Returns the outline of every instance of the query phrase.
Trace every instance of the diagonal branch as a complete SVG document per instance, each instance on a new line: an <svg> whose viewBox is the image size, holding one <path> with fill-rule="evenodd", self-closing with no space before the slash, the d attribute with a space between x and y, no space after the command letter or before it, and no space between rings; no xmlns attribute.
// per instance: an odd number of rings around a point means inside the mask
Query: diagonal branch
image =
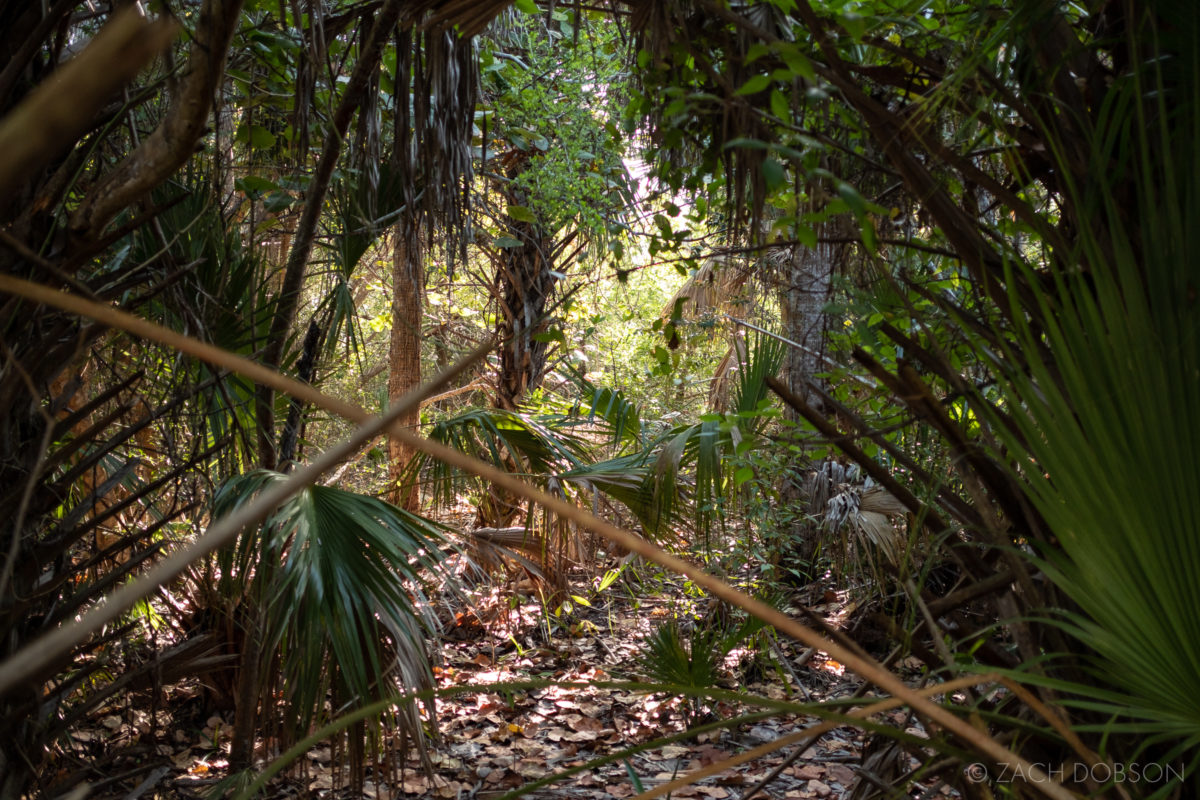
<svg viewBox="0 0 1200 800"><path fill-rule="evenodd" d="M123 209L136 202L180 168L194 154L196 144L203 133L214 96L223 78L227 51L240 15L243 0L205 0L196 25L188 63L163 121L132 153L94 187L71 216L70 229L75 237L86 240L100 235L111 220Z"/></svg>
<svg viewBox="0 0 1200 800"><path fill-rule="evenodd" d="M0 122L0 196L6 199L18 189L22 181L73 144L94 122L96 116L117 90L134 78L143 65L165 48L174 37L178 26L163 20L148 22L130 11L113 17L82 52L40 85Z"/></svg>
<svg viewBox="0 0 1200 800"><path fill-rule="evenodd" d="M266 516L279 502L310 484L364 441L384 430L430 456L479 477L535 503L663 567L687 577L719 599L744 610L800 642L823 651L951 733L986 758L1024 777L1034 788L1053 800L1075 800L1074 795L1040 769L983 731L912 688L870 656L849 649L802 624L790 616L644 539L527 483L515 476L393 423L432 386L411 393L383 419L248 360L115 309L9 276L0 275L0 290L86 316L141 337L155 340L361 423L355 434L287 481L213 527L202 540L172 556L134 584L127 585L76 623L56 630L0 664L0 694L13 689L59 653L91 635L145 595L186 568L192 560L220 543L212 541L217 530L227 539L246 526ZM488 350L482 347L450 372L458 374Z"/></svg>

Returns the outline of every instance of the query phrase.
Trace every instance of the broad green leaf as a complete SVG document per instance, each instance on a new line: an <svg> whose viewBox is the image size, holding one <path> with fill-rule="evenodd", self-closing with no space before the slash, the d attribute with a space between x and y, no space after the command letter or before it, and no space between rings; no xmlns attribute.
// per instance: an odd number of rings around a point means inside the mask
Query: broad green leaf
<svg viewBox="0 0 1200 800"><path fill-rule="evenodd" d="M754 470L748 466L744 466L739 468L738 468L734 474L734 481L735 487L739 487L754 477Z"/></svg>
<svg viewBox="0 0 1200 800"><path fill-rule="evenodd" d="M264 177L253 175L249 175L236 179L234 185L237 190L247 194L268 192L280 189L278 184Z"/></svg>
<svg viewBox="0 0 1200 800"><path fill-rule="evenodd" d="M520 222L537 223L537 217L528 207L520 205L510 205L506 206L506 212L509 217Z"/></svg>
<svg viewBox="0 0 1200 800"><path fill-rule="evenodd" d="M791 109L783 93L777 89L773 89L770 96L770 104L772 112L776 117L782 120L787 120L791 118Z"/></svg>
<svg viewBox="0 0 1200 800"><path fill-rule="evenodd" d="M741 87L734 94L741 96L755 94L764 90L770 85L771 81L769 75L760 74L752 77Z"/></svg>
<svg viewBox="0 0 1200 800"><path fill-rule="evenodd" d="M786 172L782 164L775 158L769 157L764 160L761 168L766 183L767 191L772 192L784 185L786 181Z"/></svg>

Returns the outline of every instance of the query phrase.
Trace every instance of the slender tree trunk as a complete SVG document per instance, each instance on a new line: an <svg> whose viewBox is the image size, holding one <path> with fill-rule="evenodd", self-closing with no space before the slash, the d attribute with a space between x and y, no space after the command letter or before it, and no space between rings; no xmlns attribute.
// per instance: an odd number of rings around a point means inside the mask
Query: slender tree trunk
<svg viewBox="0 0 1200 800"><path fill-rule="evenodd" d="M821 408L821 403L813 387L824 388L826 382L817 375L824 371L829 320L824 308L829 299L832 277L845 254L845 246L819 242L815 248L794 247L789 259L780 266L783 280L779 298L783 335L801 347L788 347L783 366L783 379L790 392L812 407ZM795 554L803 564L811 564L816 555L820 539L819 533L798 514L790 532L795 548ZM799 469L784 474L779 488L781 504L784 508L799 510L804 508L808 501L803 475L806 469L802 464ZM797 423L803 422L794 409L786 408L787 418ZM828 223L819 232L830 236L837 223ZM809 509L814 514L819 510Z"/></svg>
<svg viewBox="0 0 1200 800"><path fill-rule="evenodd" d="M324 202L350 123L368 88L372 85L371 76L378 69L383 47L387 43L405 4L399 0L386 0L364 40L357 62L325 136L321 156L307 190L303 209L297 225L262 358L264 365L277 369L282 361L288 336L300 301L300 295ZM262 466L273 469L278 461L274 438L275 424L274 391L268 387L259 386L256 395L256 407L259 459Z"/></svg>
<svg viewBox="0 0 1200 800"><path fill-rule="evenodd" d="M828 321L824 308L829 299L831 279L840 257L840 245L818 243L817 248L796 247L783 267L783 286L780 293L781 320L784 336L802 347L788 347L783 368L783 377L790 391L810 405L819 405L812 389L813 385L823 387L823 381L816 376L824 370ZM795 412L789 411L789 416L796 420Z"/></svg>
<svg viewBox="0 0 1200 800"><path fill-rule="evenodd" d="M420 234L403 221L398 226L393 257L392 304L392 326L390 344L390 369L388 385L389 398L394 401L421 383L421 360L424 277L424 268ZM391 438L388 445L391 481L390 500L395 504L415 513L419 503L418 485L415 479L406 487L401 485L404 470L416 454L415 449ZM419 410L415 410L399 419L400 424L415 429L420 421Z"/></svg>

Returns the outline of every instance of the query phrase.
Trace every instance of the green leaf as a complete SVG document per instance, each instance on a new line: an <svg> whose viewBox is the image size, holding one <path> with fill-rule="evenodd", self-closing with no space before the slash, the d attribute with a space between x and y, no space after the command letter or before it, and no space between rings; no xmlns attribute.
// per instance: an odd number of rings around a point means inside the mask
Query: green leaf
<svg viewBox="0 0 1200 800"><path fill-rule="evenodd" d="M276 142L276 136L266 128L260 125L253 125L249 126L242 124L235 134L235 141L246 144L255 149L267 149L273 147Z"/></svg>
<svg viewBox="0 0 1200 800"><path fill-rule="evenodd" d="M611 569L605 573L597 587L597 592L602 592L614 584L623 572L626 565L620 567Z"/></svg>
<svg viewBox="0 0 1200 800"><path fill-rule="evenodd" d="M726 142L723 147L724 151L736 148L740 148L754 150L765 150L769 148L768 144L761 140L745 137L737 137Z"/></svg>
<svg viewBox="0 0 1200 800"><path fill-rule="evenodd" d="M246 193L247 195L274 191L280 188L277 183L261 176L251 175L236 179L234 185L236 190Z"/></svg>
<svg viewBox="0 0 1200 800"><path fill-rule="evenodd" d="M514 4L517 9L526 14L535 15L539 13L538 8L534 0L514 0Z"/></svg>
<svg viewBox="0 0 1200 800"><path fill-rule="evenodd" d="M772 89L770 96L770 105L772 113L781 120L787 120L791 118L791 110L786 98L778 89Z"/></svg>
<svg viewBox="0 0 1200 800"><path fill-rule="evenodd" d="M493 244L498 247L505 248L518 248L522 246L522 242L519 240L509 236L501 236L493 239Z"/></svg>
<svg viewBox="0 0 1200 800"><path fill-rule="evenodd" d="M768 157L764 161L761 168L766 183L767 191L772 192L784 185L786 182L786 173L782 164L775 158Z"/></svg>
<svg viewBox="0 0 1200 800"><path fill-rule="evenodd" d="M515 205L509 204L506 208L506 212L509 217L520 222L537 223L537 217L527 206Z"/></svg>
<svg viewBox="0 0 1200 800"><path fill-rule="evenodd" d="M816 81L815 71L809 59L793 44L786 43L780 45L779 51L781 57L793 73L798 76L811 81Z"/></svg>
<svg viewBox="0 0 1200 800"><path fill-rule="evenodd" d="M739 88L734 95L741 96L755 94L765 90L770 85L771 81L770 76L763 74L752 76L741 88Z"/></svg>
<svg viewBox="0 0 1200 800"><path fill-rule="evenodd" d="M744 466L737 469L734 475L734 481L735 487L740 487L745 483L754 477L754 470L748 466Z"/></svg>
<svg viewBox="0 0 1200 800"><path fill-rule="evenodd" d="M268 194L263 200L264 208L269 212L275 213L281 211L294 205L298 202L297 198L285 192L280 191Z"/></svg>

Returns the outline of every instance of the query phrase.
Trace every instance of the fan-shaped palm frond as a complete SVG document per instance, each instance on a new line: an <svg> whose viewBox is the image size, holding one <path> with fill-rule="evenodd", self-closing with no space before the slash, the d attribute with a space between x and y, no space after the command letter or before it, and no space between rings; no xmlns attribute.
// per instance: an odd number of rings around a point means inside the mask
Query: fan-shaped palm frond
<svg viewBox="0 0 1200 800"><path fill-rule="evenodd" d="M856 486L843 484L829 500L825 508L825 525L834 531L846 527L855 535L869 557L873 550L878 550L892 565L900 565L903 552L903 539L893 525L892 517L906 513L905 507L885 490L877 486Z"/></svg>
<svg viewBox="0 0 1200 800"><path fill-rule="evenodd" d="M535 477L552 475L578 466L587 460L587 443L577 435L554 424L554 420L500 409L473 409L434 424L429 434L430 439L481 459L505 470L525 473ZM467 479L452 468L434 460L429 467L436 501L448 503L453 502L456 483ZM418 456L406 471L406 481L414 480L428 460L423 456Z"/></svg>
<svg viewBox="0 0 1200 800"><path fill-rule="evenodd" d="M281 740L288 741L324 720L327 697L332 696L335 709L356 707L400 691L431 688L432 676L423 638L430 621L421 589L438 568L444 539L438 525L371 497L329 487L311 486L284 504L256 531L248 531L216 557L220 597L241 598L245 606L242 616L252 626L244 633L255 640L243 652L261 652L259 664L242 663L243 670L278 664L278 673L263 680L262 715ZM214 500L214 517L224 516L286 476L261 469L232 479L222 486ZM423 743L423 728L417 708L409 703L394 720L413 742ZM351 753L361 752L362 738L350 741ZM280 709L267 704L280 695L286 700ZM380 727L369 740L378 745Z"/></svg>
<svg viewBox="0 0 1200 800"><path fill-rule="evenodd" d="M675 493L655 492L655 474L652 454L645 451L587 464L582 464L557 476L562 481L580 486L586 489L595 489L625 505L636 517L648 535L654 536L677 521L677 512L680 499Z"/></svg>
<svg viewBox="0 0 1200 800"><path fill-rule="evenodd" d="M318 315L328 320L325 336L326 355L331 355L331 349L344 339L352 353L358 354L361 338L357 325L356 306L351 286L363 258L379 241L404 205L404 185L396 167L387 162L378 165L373 184L364 173L347 173L331 192L333 211L334 236L328 246L333 258L333 284L321 300Z"/></svg>
<svg viewBox="0 0 1200 800"><path fill-rule="evenodd" d="M613 442L619 446L630 446L637 447L643 443L643 430L640 408L626 397L623 392L606 387L591 387L591 391L586 418L588 422L602 419L610 431Z"/></svg>
<svg viewBox="0 0 1200 800"><path fill-rule="evenodd" d="M699 530L706 535L712 521L718 513L723 481L722 454L731 448L733 426L723 426L720 416L714 415L696 424L676 427L663 436L655 458L653 476L653 509L671 509L678 498L686 492L680 482L684 467L691 466L694 471L693 501Z"/></svg>
<svg viewBox="0 0 1200 800"><path fill-rule="evenodd" d="M625 391L609 387L597 386L578 370L569 367L561 372L567 383L574 387L577 393L573 400L560 400L548 399L541 405L547 419L552 419L557 427L582 427L588 430L588 439L594 440L596 433L608 434L609 440L601 445L613 448L617 453L644 448L646 432L643 424L641 407L629 398Z"/></svg>
<svg viewBox="0 0 1200 800"><path fill-rule="evenodd" d="M747 346L744 353L739 352L737 381L734 387L733 410L745 419L754 421L750 427L756 431L766 419L757 415L763 402L768 396L767 378L777 376L788 347L779 339L754 330L747 338Z"/></svg>
<svg viewBox="0 0 1200 800"><path fill-rule="evenodd" d="M1055 273L1052 285L1032 281L1045 325L1020 330L1019 351L997 365L1005 376L1004 394L1020 432L996 426L1017 458L1013 463L1057 540L1044 554L1046 571L1082 610L1070 618L1069 629L1096 657L1097 684L1077 687L1080 706L1109 718L1105 735L1129 735L1134 756L1153 746L1158 757L1181 758L1191 771L1200 763L1200 587L1200 538L1196 535L1200 509L1200 466L1194 454L1200 445L1200 319L1195 301L1196 218L1200 208L1200 167L1192 143L1200 129L1200 110L1194 82L1185 80L1181 98L1166 100L1158 61L1148 60L1118 87L1138 118L1173 123L1175 130L1145 130L1119 114L1105 121L1113 140L1091 155L1097 164L1133 163L1128 176L1106 175L1114 182L1136 175L1136 202L1122 205L1106 190L1085 195L1096 233L1081 238L1078 273ZM1015 354L1028 357L1030 374L1011 369ZM1191 75L1200 65L1198 57L1185 67Z"/></svg>
<svg viewBox="0 0 1200 800"><path fill-rule="evenodd" d="M708 689L715 685L721 658L726 654L719 631L696 624L689 633L685 634L677 620L670 620L657 628L643 640L644 649L639 658L640 666L648 678L657 683L693 689Z"/></svg>

